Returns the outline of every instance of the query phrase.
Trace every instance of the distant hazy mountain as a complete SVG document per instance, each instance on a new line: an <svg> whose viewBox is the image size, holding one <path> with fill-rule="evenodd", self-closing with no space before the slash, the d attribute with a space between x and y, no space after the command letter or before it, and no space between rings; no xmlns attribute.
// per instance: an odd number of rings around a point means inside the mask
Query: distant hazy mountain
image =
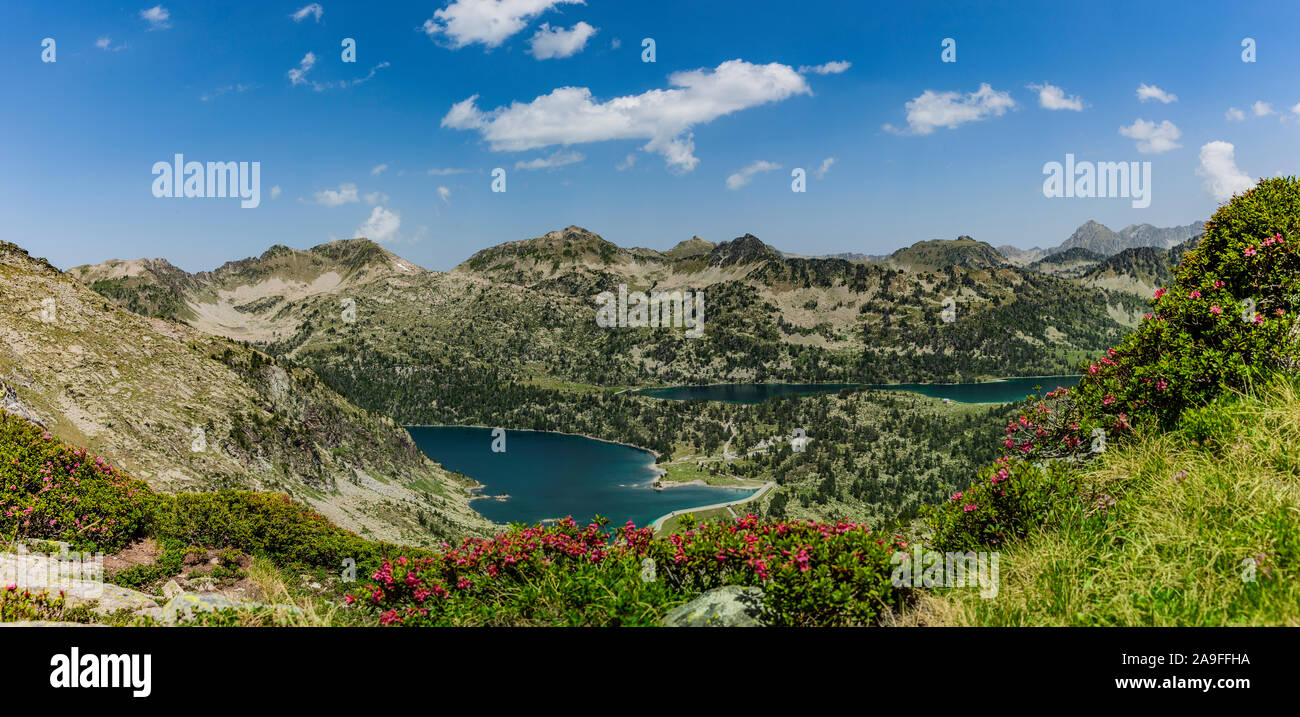
<svg viewBox="0 0 1300 717"><path fill-rule="evenodd" d="M1076 248L1081 248L1106 256L1112 256L1130 248L1149 247L1160 249L1169 249L1186 240L1203 232L1205 223L1200 221L1184 226L1161 228L1149 224L1131 225L1117 232L1095 221L1090 220L1081 226L1062 244L1046 251L1050 255Z"/></svg>
<svg viewBox="0 0 1300 717"><path fill-rule="evenodd" d="M1018 266L1026 266L1041 259L1046 256L1047 252L1039 247L1034 247L1030 249L1023 249L1009 245L997 246L997 251L1007 259L1012 264Z"/></svg>
<svg viewBox="0 0 1300 717"><path fill-rule="evenodd" d="M1168 249L1161 249L1153 247L1137 247L1124 250L1098 263L1081 276L1080 283L1099 288L1133 293L1149 299L1156 289L1172 282L1174 270L1184 254L1199 243L1199 234Z"/></svg>

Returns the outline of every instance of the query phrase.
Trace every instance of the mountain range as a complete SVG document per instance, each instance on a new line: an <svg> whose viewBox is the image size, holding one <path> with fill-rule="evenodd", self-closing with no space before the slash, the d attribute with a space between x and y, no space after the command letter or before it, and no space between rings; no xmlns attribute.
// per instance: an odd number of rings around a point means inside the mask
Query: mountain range
<svg viewBox="0 0 1300 717"><path fill-rule="evenodd" d="M165 491L226 487L280 490L302 500L341 525L380 539L412 543L482 531L487 523L468 507L473 481L441 469L422 455L399 424L473 424L582 433L672 453L676 440L721 443L726 427L689 406L617 394L627 386L750 381L953 381L999 376L1062 373L1117 341L1145 311L1148 293L1167 280L1175 253L1186 249L1128 248L1109 256L1081 245L1054 252L1024 266L972 237L923 241L885 256L859 260L787 255L749 234L717 244L694 236L667 251L621 247L580 227L572 227L483 249L449 272L428 271L365 239L337 240L302 251L276 244L259 256L229 262L214 270L189 274L163 259L114 260L60 271L9 243L0 252L4 306L0 327L10 351L0 357L0 395L5 407L39 422L64 440L92 447ZM707 297L704 337L692 340L674 328L607 330L596 326L593 296L621 285L632 291L703 291ZM1181 233L1131 231L1125 236L1148 241Z"/></svg>
<svg viewBox="0 0 1300 717"><path fill-rule="evenodd" d="M1130 225L1117 232L1095 221L1089 220L1079 227L1062 244L1049 249L1033 248L1028 250L1006 245L997 248L1008 260L1023 267L1047 257L1076 249L1083 249L1103 257L1112 256L1128 249L1143 248L1170 249L1203 232L1205 223L1200 220L1188 225L1162 228L1150 224Z"/></svg>

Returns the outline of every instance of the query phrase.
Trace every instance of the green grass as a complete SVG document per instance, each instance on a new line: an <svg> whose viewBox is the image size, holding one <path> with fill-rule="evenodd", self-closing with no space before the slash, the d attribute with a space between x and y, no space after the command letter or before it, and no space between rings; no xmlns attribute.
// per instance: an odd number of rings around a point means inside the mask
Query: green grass
<svg viewBox="0 0 1300 717"><path fill-rule="evenodd" d="M915 615L926 624L1011 626L1024 625L1179 626L1300 625L1300 585L1297 581L1297 559L1300 555L1300 385L1284 381L1202 410L1199 417L1186 419L1178 431L1149 436L1107 454L1083 474L1086 489L1062 520L1006 548L1001 554L999 595L983 600L975 590L955 590L923 599ZM1098 507L1106 495L1116 500L1111 508Z"/></svg>
<svg viewBox="0 0 1300 717"><path fill-rule="evenodd" d="M722 468L726 463L715 457L703 460L705 465L701 466L692 460L673 463L665 463L657 465L667 473L661 478L666 481L685 483L697 480L702 481L711 486L745 486L751 484L732 476L711 471L709 467Z"/></svg>

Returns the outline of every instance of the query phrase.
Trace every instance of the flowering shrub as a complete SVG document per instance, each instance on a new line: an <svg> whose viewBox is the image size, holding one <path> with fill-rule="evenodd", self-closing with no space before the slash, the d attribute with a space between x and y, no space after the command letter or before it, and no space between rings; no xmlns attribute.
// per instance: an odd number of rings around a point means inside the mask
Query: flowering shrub
<svg viewBox="0 0 1300 717"><path fill-rule="evenodd" d="M1241 389L1275 371L1294 371L1300 364L1300 329L1295 321L1300 304L1300 178L1268 178L1219 209L1207 225L1203 239L1180 263L1173 286L1156 291L1152 310L1140 327L1106 358L1091 366L1075 392L1075 402L1104 426L1114 426L1122 420L1133 425L1174 426L1185 408L1205 404L1232 389Z"/></svg>
<svg viewBox="0 0 1300 717"><path fill-rule="evenodd" d="M1064 462L1052 462L1041 466L1005 456L982 473L976 482L964 490L953 494L947 503L930 513L930 525L934 532L933 539L939 550L964 552L988 547L997 548L1012 538L1025 536L1032 529L1051 521L1063 500L1073 497L1079 493L1077 474Z"/></svg>
<svg viewBox="0 0 1300 717"><path fill-rule="evenodd" d="M896 606L906 599L908 591L891 587L889 576L892 570L891 553L908 545L896 536L876 536L866 524L840 522L833 525L813 522L760 522L751 514L730 523L707 523L654 542L651 551L666 579L687 589L702 590L729 584L757 586L764 590L764 616L769 625L838 625L871 624L885 606Z"/></svg>
<svg viewBox="0 0 1300 717"><path fill-rule="evenodd" d="M73 607L67 606L64 592L60 591L55 597L43 591L34 593L20 588L14 584L0 586L0 622L39 621L91 622L92 612L84 604Z"/></svg>
<svg viewBox="0 0 1300 717"><path fill-rule="evenodd" d="M42 539L67 541L73 549L111 552L119 549L144 532L153 509L154 494L145 484L108 465L102 458L89 455L84 449L64 445L39 427L0 410L0 535L10 539Z"/></svg>
<svg viewBox="0 0 1300 717"><path fill-rule="evenodd" d="M876 538L866 526L855 524L761 523L750 514L732 523L709 523L666 538L653 539L649 528L621 527L611 539L595 522L581 529L570 517L551 527L517 527L489 539L468 539L459 547L429 558L386 560L371 576L375 582L347 597L348 604L378 613L382 625L532 624L607 625L656 624L665 611L702 591L726 584L753 585L765 590L764 616L770 624L803 625L869 624L885 605L898 604L905 595L891 587L889 554L900 542Z"/></svg>

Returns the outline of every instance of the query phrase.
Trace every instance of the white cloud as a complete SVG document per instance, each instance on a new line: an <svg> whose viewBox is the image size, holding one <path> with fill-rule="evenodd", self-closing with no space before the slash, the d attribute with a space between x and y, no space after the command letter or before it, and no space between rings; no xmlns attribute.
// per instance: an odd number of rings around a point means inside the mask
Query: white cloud
<svg viewBox="0 0 1300 717"><path fill-rule="evenodd" d="M802 66L797 70L801 74L805 74L812 73L821 75L838 74L845 72L851 67L851 63L847 61L832 61L821 65L811 66Z"/></svg>
<svg viewBox="0 0 1300 717"><path fill-rule="evenodd" d="M1204 188L1219 201L1229 200L1233 195L1246 191L1254 185L1254 181L1235 165L1235 148L1233 144L1222 141L1212 141L1202 146L1199 153L1200 165L1195 172L1204 179Z"/></svg>
<svg viewBox="0 0 1300 717"><path fill-rule="evenodd" d="M441 35L446 37L453 48L457 49L479 42L489 48L497 47L510 37L524 29L532 19L558 5L567 4L585 4L584 0L453 0L447 7L435 11L432 18L425 21L422 30L432 38Z"/></svg>
<svg viewBox="0 0 1300 717"><path fill-rule="evenodd" d="M610 44L610 50L617 50L621 47L622 43L621 38L614 38Z"/></svg>
<svg viewBox="0 0 1300 717"><path fill-rule="evenodd" d="M250 84L246 85L241 83L240 84L230 85L213 90L204 94L200 97L201 101L206 102L231 92L240 93L257 88L258 84Z"/></svg>
<svg viewBox="0 0 1300 717"><path fill-rule="evenodd" d="M368 238L376 242L384 242L397 237L397 232L400 227L400 214L380 206L376 206L367 220L357 229L354 236Z"/></svg>
<svg viewBox="0 0 1300 717"><path fill-rule="evenodd" d="M1154 121L1146 121L1139 118L1131 126L1119 128L1119 134L1137 140L1137 148L1140 153L1149 153L1160 154L1182 146L1176 142L1181 136L1181 131L1171 122L1166 120L1157 125Z"/></svg>
<svg viewBox="0 0 1300 717"><path fill-rule="evenodd" d="M155 7L140 11L139 16L150 24L150 30L161 30L171 28L169 10L160 5L153 6Z"/></svg>
<svg viewBox="0 0 1300 717"><path fill-rule="evenodd" d="M359 201L357 186L351 183L345 183L340 185L339 190L323 190L314 193L315 203L325 206L333 207L348 203L354 203Z"/></svg>
<svg viewBox="0 0 1300 717"><path fill-rule="evenodd" d="M515 169L530 171L544 169L552 169L583 161L586 156L577 152L557 152L545 157L539 157L526 162L520 161L515 164Z"/></svg>
<svg viewBox="0 0 1300 717"><path fill-rule="evenodd" d="M835 157L827 157L822 162L820 166L814 170L814 176L819 179L822 179L829 171L832 165L837 161Z"/></svg>
<svg viewBox="0 0 1300 717"><path fill-rule="evenodd" d="M523 151L556 145L567 145L623 139L648 139L642 149L661 154L674 171L692 171L697 165L691 128L741 110L812 92L804 79L788 66L779 64L756 65L737 59L722 63L714 70L702 69L672 73L669 78L671 89L651 90L641 94L617 97L604 102L595 101L589 88L563 87L525 103L517 102L484 113L476 107L477 94L454 105L440 123L442 127L478 131L494 151Z"/></svg>
<svg viewBox="0 0 1300 717"><path fill-rule="evenodd" d="M111 42L111 38L106 35L98 38L95 43L95 47L106 50L109 49Z"/></svg>
<svg viewBox="0 0 1300 717"><path fill-rule="evenodd" d="M1076 95L1066 96L1062 88L1046 83L1039 85L1031 84L1026 87L1038 93L1040 107L1051 110L1061 110L1082 111L1085 105L1082 99Z"/></svg>
<svg viewBox="0 0 1300 717"><path fill-rule="evenodd" d="M1165 104L1175 102L1179 99L1176 95L1167 92L1156 86L1143 83L1139 85L1136 93L1139 100L1143 102L1151 100L1155 100Z"/></svg>
<svg viewBox="0 0 1300 717"><path fill-rule="evenodd" d="M317 59L313 52L309 51L301 60L298 67L289 70L287 74L293 86L304 84L310 85L314 91L320 92L329 89L342 89L363 83L373 78L378 70L389 67L390 63L386 61L372 67L366 76L349 80L342 80L331 82L320 82L308 79L307 75L316 63Z"/></svg>
<svg viewBox="0 0 1300 717"><path fill-rule="evenodd" d="M882 128L896 134L929 135L938 127L955 128L964 123L1002 115L1009 109L1016 107L1016 103L1007 92L994 91L988 83L981 83L978 90L964 95L956 91L942 92L926 90L921 95L906 103L908 128L903 131L887 124Z"/></svg>
<svg viewBox="0 0 1300 717"><path fill-rule="evenodd" d="M1225 118L1230 121L1244 121L1246 117L1245 113L1241 110L1234 107L1230 107L1225 114Z"/></svg>
<svg viewBox="0 0 1300 717"><path fill-rule="evenodd" d="M761 160L755 162L736 172L728 176L725 181L726 187L731 190L736 190L750 183L755 175L765 172L777 170L782 167L778 164Z"/></svg>
<svg viewBox="0 0 1300 717"><path fill-rule="evenodd" d="M616 165L616 169L619 171L624 171L631 168L637 162L637 157L629 152L623 160Z"/></svg>
<svg viewBox="0 0 1300 717"><path fill-rule="evenodd" d="M1261 101L1257 101L1252 106L1252 110L1255 116L1266 116L1275 114L1275 111L1271 104Z"/></svg>
<svg viewBox="0 0 1300 717"><path fill-rule="evenodd" d="M427 170L427 174L433 176L444 176L469 173L472 171L468 169L458 168L432 168Z"/></svg>
<svg viewBox="0 0 1300 717"><path fill-rule="evenodd" d="M444 203L449 203L449 200L452 194L452 192L448 187L444 186L439 186L437 189L438 194Z"/></svg>
<svg viewBox="0 0 1300 717"><path fill-rule="evenodd" d="M271 199L276 199L281 195L282 191L281 187L278 185L276 185L271 188L270 195Z"/></svg>
<svg viewBox="0 0 1300 717"><path fill-rule="evenodd" d="M290 16L296 22L300 22L310 15L314 17L315 21L319 23L323 14L323 7L318 3L311 3L299 9Z"/></svg>
<svg viewBox="0 0 1300 717"><path fill-rule="evenodd" d="M288 71L287 75L290 80L292 85L296 86L307 82L306 75L312 68L316 62L316 57L313 52L308 51L304 56L300 62L298 67Z"/></svg>
<svg viewBox="0 0 1300 717"><path fill-rule="evenodd" d="M377 191L362 196L367 204L372 206L389 202L389 196L381 192Z"/></svg>
<svg viewBox="0 0 1300 717"><path fill-rule="evenodd" d="M370 174L373 176L381 174L389 168L389 165L386 163L382 163L377 165L371 169Z"/></svg>
<svg viewBox="0 0 1300 717"><path fill-rule="evenodd" d="M597 33L598 29L585 22L579 22L567 30L561 27L551 28L548 23L543 23L531 39L528 53L539 60L569 57L583 50L588 39Z"/></svg>

